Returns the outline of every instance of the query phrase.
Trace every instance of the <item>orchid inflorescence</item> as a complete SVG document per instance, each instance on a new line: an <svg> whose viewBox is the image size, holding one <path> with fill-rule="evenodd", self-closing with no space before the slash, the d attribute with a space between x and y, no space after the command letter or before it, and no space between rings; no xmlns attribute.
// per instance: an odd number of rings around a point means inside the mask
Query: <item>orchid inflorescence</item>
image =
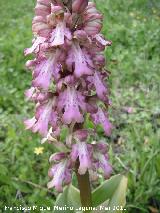
<svg viewBox="0 0 160 213"><path fill-rule="evenodd" d="M86 0L37 0L35 11L35 16L32 23L32 28L34 35L33 43L32 47L25 49L25 55L34 54L35 59L27 61L26 65L32 72L32 87L26 91L27 98L35 103L35 117L25 121L26 128L41 134L43 138L42 142L48 141L57 144L61 147L64 147L63 151L54 154L49 158L52 165L48 175L53 179L48 184L49 188L55 187L58 192L63 192L63 186L69 184L72 179L72 175L77 159L79 162L78 173L83 176L88 170L91 182L98 179L98 172L103 172L105 179L110 176L112 169L108 161L107 145L104 141L95 142L96 133L95 129L97 125L101 124L107 137L111 134L112 125L108 119L107 109L110 104L108 97L108 91L105 82L109 75L108 71L105 68L105 58L103 52L106 46L111 46L111 41L105 40L101 32L103 16L97 10L94 3ZM60 141L60 135L63 128L68 128L68 133L64 143ZM84 125L87 118L94 123L95 128L91 129L86 129Z"/></svg>

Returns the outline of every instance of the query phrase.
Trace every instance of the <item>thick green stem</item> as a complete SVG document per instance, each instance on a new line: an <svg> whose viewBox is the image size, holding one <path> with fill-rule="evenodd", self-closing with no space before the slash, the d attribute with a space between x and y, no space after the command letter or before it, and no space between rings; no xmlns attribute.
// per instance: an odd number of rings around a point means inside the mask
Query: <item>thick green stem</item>
<svg viewBox="0 0 160 213"><path fill-rule="evenodd" d="M84 175L80 175L78 172L79 164L79 159L77 159L76 166L76 172L78 183L79 188L80 192L80 196L82 207L85 207L86 208L85 212L88 213L90 212L89 207L92 207L92 204L91 189L89 177L89 172L87 171Z"/></svg>

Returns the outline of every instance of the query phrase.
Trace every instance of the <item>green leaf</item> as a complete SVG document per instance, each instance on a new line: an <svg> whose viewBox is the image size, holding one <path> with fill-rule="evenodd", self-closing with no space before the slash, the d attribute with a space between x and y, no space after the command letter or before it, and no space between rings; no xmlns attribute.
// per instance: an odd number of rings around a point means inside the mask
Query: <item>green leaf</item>
<svg viewBox="0 0 160 213"><path fill-rule="evenodd" d="M9 169L5 167L7 166L2 165L1 163L0 166L1 175L5 175L4 176L7 174L8 170Z"/></svg>
<svg viewBox="0 0 160 213"><path fill-rule="evenodd" d="M109 200L106 201L98 206L94 208L96 209L91 212L93 213L97 213L98 211L102 213L105 213L109 210L107 209L108 207Z"/></svg>
<svg viewBox="0 0 160 213"><path fill-rule="evenodd" d="M3 175L1 173L0 178L0 182L2 185L5 184L10 185L11 184L11 180L9 176Z"/></svg>
<svg viewBox="0 0 160 213"><path fill-rule="evenodd" d="M115 211L114 208L115 207L119 207L117 208L121 209L121 207L124 207L126 203L126 196L127 184L128 180L127 177L123 176L122 177L118 186L114 193L109 202L109 206L111 210L110 211L111 213L114 212L112 213L117 212L123 212L123 210L120 210Z"/></svg>
<svg viewBox="0 0 160 213"><path fill-rule="evenodd" d="M114 176L108 180L107 180L101 185L96 189L93 191L92 196L93 206L96 207L101 204L108 200L109 200L109 206L113 206L113 204L117 205L118 207L119 203L124 205L125 203L125 195L127 184L127 179L125 176L121 175L116 175Z"/></svg>
<svg viewBox="0 0 160 213"><path fill-rule="evenodd" d="M31 190L27 185L27 184L14 181L12 181L12 186L16 189L21 191L22 192L28 193L32 192L32 188Z"/></svg>
<svg viewBox="0 0 160 213"><path fill-rule="evenodd" d="M68 207L75 207L73 208L75 209L73 210L69 209L65 210L66 213L76 212L77 211L73 211L76 209L78 209L81 205L80 199L80 195L79 190L72 185L70 185L64 189L63 193L58 196L56 201L54 205L54 206L63 207L67 206ZM54 210L54 213L59 213L60 211L60 209L56 209L58 210Z"/></svg>
<svg viewBox="0 0 160 213"><path fill-rule="evenodd" d="M158 177L160 177L160 155L158 155L156 159L156 169Z"/></svg>

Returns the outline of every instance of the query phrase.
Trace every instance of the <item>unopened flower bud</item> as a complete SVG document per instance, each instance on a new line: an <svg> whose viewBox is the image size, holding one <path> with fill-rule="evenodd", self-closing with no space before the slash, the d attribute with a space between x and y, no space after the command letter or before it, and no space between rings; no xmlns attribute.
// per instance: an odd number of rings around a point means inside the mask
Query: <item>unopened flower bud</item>
<svg viewBox="0 0 160 213"><path fill-rule="evenodd" d="M72 7L72 11L75 13L82 13L84 11L88 4L88 0L73 0Z"/></svg>

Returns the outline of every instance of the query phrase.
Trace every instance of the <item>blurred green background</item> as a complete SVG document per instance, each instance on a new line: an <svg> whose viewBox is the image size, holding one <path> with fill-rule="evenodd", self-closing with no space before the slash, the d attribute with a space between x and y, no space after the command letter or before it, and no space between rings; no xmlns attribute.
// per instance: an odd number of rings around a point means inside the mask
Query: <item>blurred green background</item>
<svg viewBox="0 0 160 213"><path fill-rule="evenodd" d="M109 85L111 89L112 110L110 108L110 117L115 128L111 137L106 139L110 145L110 154L115 174L120 173L127 174L129 179L127 195L127 212L133 213L150 212L155 213L160 212L160 101L160 0L96 0L97 5L104 15L104 25L103 32L107 38L113 41L113 45L107 49L106 54L108 61L108 67L111 72ZM4 212L4 206L29 205L52 206L55 199L55 194L54 190L48 191L46 187L48 180L47 174L49 166L48 159L53 150L51 145L43 145L44 149L42 154L38 155L34 153L36 147L40 147L40 137L24 130L23 119L33 115L33 104L25 102L24 95L24 91L30 86L31 78L31 73L25 70L24 64L27 59L23 57L23 49L31 46L32 33L31 30L31 23L33 15L33 10L35 2L32 0L0 0L0 12L1 16L0 25L0 128L0 212ZM132 111L130 114L126 113L126 107L131 107ZM103 132L99 128L99 137L104 138Z"/></svg>

